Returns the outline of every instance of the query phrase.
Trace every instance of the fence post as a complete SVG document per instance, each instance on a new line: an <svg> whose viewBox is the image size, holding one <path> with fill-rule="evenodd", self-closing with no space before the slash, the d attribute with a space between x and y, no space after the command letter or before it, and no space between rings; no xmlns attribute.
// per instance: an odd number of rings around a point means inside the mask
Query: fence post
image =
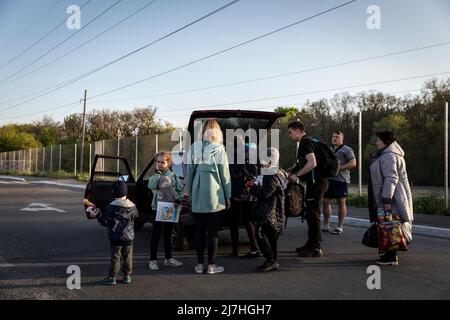
<svg viewBox="0 0 450 320"><path fill-rule="evenodd" d="M136 135L135 138L135 177L137 180L138 176L137 178L138 172L138 135Z"/></svg>
<svg viewBox="0 0 450 320"><path fill-rule="evenodd" d="M77 145L75 142L74 149L74 174L76 177L77 173L77 167L76 169L77 165Z"/></svg>
<svg viewBox="0 0 450 320"><path fill-rule="evenodd" d="M359 147L358 154L358 174L359 192L359 196L362 196L362 162L363 164L362 157L362 111L360 111L359 114L358 143Z"/></svg>
<svg viewBox="0 0 450 320"><path fill-rule="evenodd" d="M445 166L445 197L446 209L448 209L448 160L448 102L446 102L445 107L445 143L444 147L445 161L444 160Z"/></svg>
<svg viewBox="0 0 450 320"><path fill-rule="evenodd" d="M58 168L59 168L58 172L61 172L61 162L62 150L62 146L60 143L59 148L59 164Z"/></svg>
<svg viewBox="0 0 450 320"><path fill-rule="evenodd" d="M36 164L35 169L36 167L35 172L36 174L38 171L38 148L36 148L35 151Z"/></svg>
<svg viewBox="0 0 450 320"><path fill-rule="evenodd" d="M117 155L119 158L120 154L120 131L118 131L117 140ZM117 171L119 174L120 170L120 162L121 161L117 160Z"/></svg>
<svg viewBox="0 0 450 320"><path fill-rule="evenodd" d="M105 140L102 140L102 154L105 155ZM100 171L104 171L104 158L102 158L101 160L101 164L102 170Z"/></svg>
<svg viewBox="0 0 450 320"><path fill-rule="evenodd" d="M45 173L45 147L43 147L43 152L42 150L43 158L43 167L42 172Z"/></svg>
<svg viewBox="0 0 450 320"><path fill-rule="evenodd" d="M29 149L29 174L33 173L32 172L32 157L31 152L32 154L32 149Z"/></svg>
<svg viewBox="0 0 450 320"><path fill-rule="evenodd" d="M89 146L89 176L91 175L92 157L92 143L90 143Z"/></svg>
<svg viewBox="0 0 450 320"><path fill-rule="evenodd" d="M53 147L51 144L50 151L50 172L52 172L53 164Z"/></svg>

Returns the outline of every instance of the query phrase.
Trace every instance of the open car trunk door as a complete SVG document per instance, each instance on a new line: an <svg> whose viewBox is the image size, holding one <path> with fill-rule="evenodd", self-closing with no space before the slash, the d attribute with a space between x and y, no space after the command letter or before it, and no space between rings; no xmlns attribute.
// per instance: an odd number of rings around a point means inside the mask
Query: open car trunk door
<svg viewBox="0 0 450 320"><path fill-rule="evenodd" d="M217 120L221 126L222 130L231 129L247 129L249 124L252 124L252 128L257 130L260 129L264 129L269 130L278 119L284 117L284 113L258 111L240 110L203 110L192 112L188 126L188 131L194 139L194 125L195 121L203 121L212 118Z"/></svg>

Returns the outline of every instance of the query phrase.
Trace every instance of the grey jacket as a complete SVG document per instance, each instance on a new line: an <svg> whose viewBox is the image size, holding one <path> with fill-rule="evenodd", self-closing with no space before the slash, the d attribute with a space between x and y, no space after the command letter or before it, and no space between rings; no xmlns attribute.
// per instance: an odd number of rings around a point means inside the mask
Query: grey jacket
<svg viewBox="0 0 450 320"><path fill-rule="evenodd" d="M391 204L393 213L399 214L402 222L413 222L413 206L412 195L406 169L406 164L404 158L404 151L397 142L394 142L383 151L379 157L375 158L370 167L370 177L372 185L372 189L374 200L379 208L383 208L383 204Z"/></svg>

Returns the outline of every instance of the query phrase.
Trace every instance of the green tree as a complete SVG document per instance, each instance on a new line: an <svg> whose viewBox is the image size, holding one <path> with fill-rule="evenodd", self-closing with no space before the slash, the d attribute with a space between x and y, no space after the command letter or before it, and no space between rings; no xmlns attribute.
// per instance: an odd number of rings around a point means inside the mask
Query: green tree
<svg viewBox="0 0 450 320"><path fill-rule="evenodd" d="M7 125L0 128L0 152L13 151L40 147L41 145L31 134L23 132L19 132L14 125Z"/></svg>

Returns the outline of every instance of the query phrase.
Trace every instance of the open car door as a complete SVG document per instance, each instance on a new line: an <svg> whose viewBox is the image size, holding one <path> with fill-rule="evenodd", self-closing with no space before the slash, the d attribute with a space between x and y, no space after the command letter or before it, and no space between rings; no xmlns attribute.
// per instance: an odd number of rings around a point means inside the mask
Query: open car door
<svg viewBox="0 0 450 320"><path fill-rule="evenodd" d="M114 200L112 193L112 186L114 182L120 180L126 182L128 187L128 198L135 203L136 200L137 190L135 181L126 158L118 156L96 155L92 166L90 179L85 191L85 198L96 205L101 211L104 211L107 205Z"/></svg>
<svg viewBox="0 0 450 320"><path fill-rule="evenodd" d="M155 173L156 161L156 155L154 155L141 172L136 182L136 204L139 210L139 218L135 222L135 230L138 231L143 227L146 222L153 222L153 218L151 205L153 197L153 193L148 187L149 178Z"/></svg>

